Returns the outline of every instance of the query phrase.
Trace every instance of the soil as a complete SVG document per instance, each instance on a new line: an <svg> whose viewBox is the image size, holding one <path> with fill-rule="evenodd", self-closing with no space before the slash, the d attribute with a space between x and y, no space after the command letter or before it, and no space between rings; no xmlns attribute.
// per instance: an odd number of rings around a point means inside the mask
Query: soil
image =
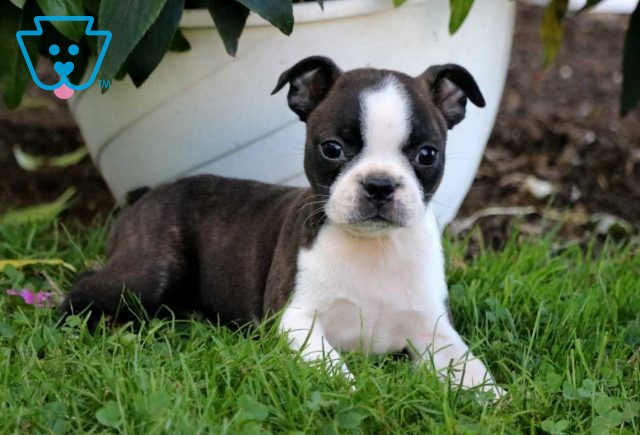
<svg viewBox="0 0 640 435"><path fill-rule="evenodd" d="M538 31L543 9L519 3L515 35L505 92L494 129L474 184L458 216L467 216L488 206L533 206L559 211L565 224L563 232L574 237L584 236L589 227L589 216L599 213L606 213L630 222L637 231L640 226L640 108L621 120L619 113L619 95L622 79L621 71L624 36L629 16L585 14L567 20L563 46L554 65L545 71L542 67L543 53ZM510 217L493 217L479 220L483 235L498 244L506 238ZM558 190L554 197L539 199L534 197L523 181L528 175L551 183ZM530 217L519 229L531 232L543 232L557 223L552 220L543 224L534 216L532 227Z"/></svg>
<svg viewBox="0 0 640 435"><path fill-rule="evenodd" d="M542 69L542 49L538 32L543 9L519 3L515 37L505 92L496 123L474 185L463 205L459 216L463 218L492 206L509 207L534 206L538 212L532 216L518 218L522 232L543 233L561 219L565 224L562 231L571 237L584 235L594 214L605 213L629 222L636 232L640 227L640 109L621 119L617 110L621 82L621 54L628 17L609 15L582 15L567 20L564 45L555 64L547 70ZM50 170L33 173L22 170L15 162L11 150L15 144L29 152L53 156L83 146L81 136L65 104L34 87L29 90L25 108L10 112L0 107L0 211L54 200L69 186L76 186L78 193L72 205L63 215L64 220L87 222L97 215L109 212L114 206L110 193L89 159L65 170ZM477 219L481 236L499 246L509 234L513 217L495 216ZM555 191L554 195L546 196L536 191L536 186ZM510 210L520 215L522 209Z"/></svg>

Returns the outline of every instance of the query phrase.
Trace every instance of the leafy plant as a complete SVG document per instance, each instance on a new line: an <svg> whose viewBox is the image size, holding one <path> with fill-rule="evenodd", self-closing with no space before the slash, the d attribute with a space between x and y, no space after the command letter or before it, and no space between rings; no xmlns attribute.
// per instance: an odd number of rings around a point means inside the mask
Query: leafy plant
<svg viewBox="0 0 640 435"><path fill-rule="evenodd" d="M141 86L156 68L168 50L183 51L190 49L189 43L178 28L184 8L204 8L208 10L228 54L234 57L238 49L238 42L250 12L256 13L288 36L294 27L293 0L32 0L2 0L0 5L0 86L5 104L10 108L18 107L30 79L28 71L15 39L16 30L34 29L33 17L40 15L90 15L96 18L99 28L109 30L115 35L103 62L100 73L103 80L120 79L128 74L136 86ZM101 42L86 36L82 24L75 22L43 23L43 35L27 42L27 50L35 65L38 54L52 58L48 50L51 43L65 46L76 43L81 51L73 59L75 67L70 77L71 82L77 84L83 76L90 57L96 54ZM640 102L640 3L631 19L625 42L621 110L624 116ZM545 65L550 64L558 54L562 39L563 20L567 13L568 0L550 0L542 22L541 35L545 48ZM461 27L473 5L475 0L449 0L450 9L449 32L454 33ZM595 6L603 0L588 0L583 11ZM407 0L391 0L397 8ZM72 59L57 55L55 60L65 62ZM323 0L316 0L322 8Z"/></svg>

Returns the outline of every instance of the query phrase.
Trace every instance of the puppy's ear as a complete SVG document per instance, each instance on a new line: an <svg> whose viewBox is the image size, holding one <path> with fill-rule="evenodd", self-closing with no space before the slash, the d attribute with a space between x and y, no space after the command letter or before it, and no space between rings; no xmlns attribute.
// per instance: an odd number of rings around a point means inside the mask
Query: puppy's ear
<svg viewBox="0 0 640 435"><path fill-rule="evenodd" d="M435 65L428 68L424 73L417 77L417 80L427 87L435 104L443 114L449 130L464 119L467 98L477 106L480 107L485 107L485 100L479 88L471 74L464 67L454 64L446 64L444 65Z"/></svg>
<svg viewBox="0 0 640 435"><path fill-rule="evenodd" d="M288 94L288 105L299 117L301 121L306 121L309 115L324 98L337 78L340 76L341 72L332 60L326 57L318 56L312 56L302 60L289 69L282 73L275 88L272 92L273 95L289 83L290 87Z"/></svg>

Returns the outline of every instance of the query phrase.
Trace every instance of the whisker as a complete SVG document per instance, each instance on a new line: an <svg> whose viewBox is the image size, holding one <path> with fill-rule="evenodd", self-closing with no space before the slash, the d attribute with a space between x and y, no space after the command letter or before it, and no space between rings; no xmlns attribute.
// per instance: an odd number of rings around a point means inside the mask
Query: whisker
<svg viewBox="0 0 640 435"><path fill-rule="evenodd" d="M323 208L319 208L308 216L307 217L303 223L303 228L309 220L310 219L324 212L324 210Z"/></svg>
<svg viewBox="0 0 640 435"><path fill-rule="evenodd" d="M298 214L300 214L305 208L319 204L323 204L323 205L327 202L325 201L315 201L308 203L301 206L297 211Z"/></svg>
<svg viewBox="0 0 640 435"><path fill-rule="evenodd" d="M328 190L331 190L331 187L320 184L318 184L318 186L324 188Z"/></svg>

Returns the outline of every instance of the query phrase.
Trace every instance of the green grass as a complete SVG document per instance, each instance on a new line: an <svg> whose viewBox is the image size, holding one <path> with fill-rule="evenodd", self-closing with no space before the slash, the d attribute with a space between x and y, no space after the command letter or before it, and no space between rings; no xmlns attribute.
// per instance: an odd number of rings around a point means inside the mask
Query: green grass
<svg viewBox="0 0 640 435"><path fill-rule="evenodd" d="M640 432L640 257L638 246L609 243L555 250L553 236L541 241L510 241L502 252L483 250L465 266L460 266L465 250L464 242L447 242L448 255L458 267L449 267L451 305L457 327L509 393L509 399L497 404L479 403L471 392L447 388L428 368L413 370L407 360L395 358L367 359L355 353L346 357L357 382L354 392L342 378L327 376L321 368L305 364L288 350L285 340L265 325L243 335L201 322L153 321L140 330L119 328L88 334L77 317L71 317L66 325L57 328L55 311L30 307L4 294L4 289L26 287L39 289L48 287L43 271L61 288L68 288L74 274L61 266L30 266L18 271L9 267L0 273L0 418L0 432L62 433L67 432L180 433L257 433L261 431L319 433L532 433L631 432ZM102 226L68 232L53 223L16 227L0 227L0 258L61 258L80 269L101 258L105 231Z"/></svg>

